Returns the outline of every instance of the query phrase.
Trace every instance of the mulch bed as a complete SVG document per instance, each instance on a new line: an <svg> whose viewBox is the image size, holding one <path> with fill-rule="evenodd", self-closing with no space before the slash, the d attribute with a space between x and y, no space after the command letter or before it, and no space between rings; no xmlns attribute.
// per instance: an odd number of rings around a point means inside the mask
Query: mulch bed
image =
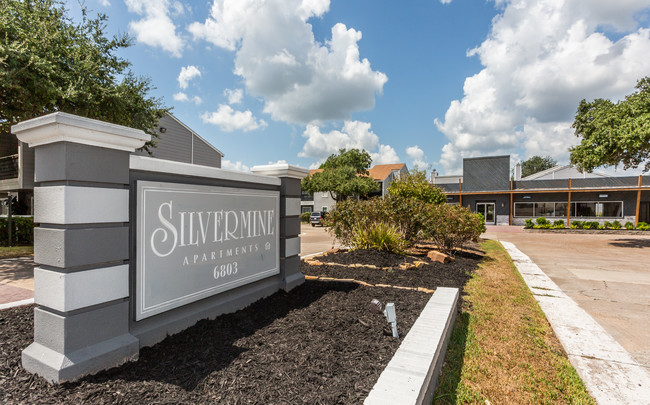
<svg viewBox="0 0 650 405"><path fill-rule="evenodd" d="M72 383L51 386L41 378L27 373L20 365L20 352L33 341L33 305L0 311L0 403L7 404L132 404L196 404L307 403L311 404L362 403L402 340L393 338L384 317L369 312L369 303L374 298L396 304L400 337L405 336L431 296L417 291L359 286L355 283L308 281L288 293L279 292L244 309L210 321L206 320L149 348L141 348L139 360ZM452 264L431 263L418 269L402 271L394 269L400 262L419 259L367 251L359 251L330 254L320 259L328 262L376 264L382 269L351 268L336 265L312 266L302 263L302 270L307 274L360 279L374 284L383 283L396 285L429 287L444 286L462 287L481 259L481 252L460 254Z"/></svg>

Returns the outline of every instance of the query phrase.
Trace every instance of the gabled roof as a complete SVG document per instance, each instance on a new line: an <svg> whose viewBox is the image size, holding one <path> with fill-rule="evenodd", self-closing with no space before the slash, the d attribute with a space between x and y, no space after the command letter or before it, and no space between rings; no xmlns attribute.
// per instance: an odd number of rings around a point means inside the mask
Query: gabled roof
<svg viewBox="0 0 650 405"><path fill-rule="evenodd" d="M405 165L403 162L398 164L392 164L376 165L368 170L369 175L373 180L382 181L386 179L390 173L394 170L401 170ZM324 169L310 169L310 175L318 172L322 172Z"/></svg>
<svg viewBox="0 0 650 405"><path fill-rule="evenodd" d="M370 177L375 180L382 181L386 179L390 174L394 170L401 170L405 165L405 163L399 163L397 164L392 164L376 165L368 170Z"/></svg>
<svg viewBox="0 0 650 405"><path fill-rule="evenodd" d="M172 114L168 112L167 115L171 118L173 119L179 124L210 147L218 153L219 153L222 158L225 156L224 153L219 150L210 143L190 128L176 117Z"/></svg>

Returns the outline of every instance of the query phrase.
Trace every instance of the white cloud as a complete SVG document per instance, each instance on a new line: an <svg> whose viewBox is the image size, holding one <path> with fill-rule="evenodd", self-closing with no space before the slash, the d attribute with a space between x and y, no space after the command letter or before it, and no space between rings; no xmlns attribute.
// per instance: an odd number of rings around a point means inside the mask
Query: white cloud
<svg viewBox="0 0 650 405"><path fill-rule="evenodd" d="M236 89L234 90L230 89L226 89L224 90L224 94L228 99L228 104L232 105L233 104L238 104L242 102L243 96L243 90L241 89Z"/></svg>
<svg viewBox="0 0 650 405"><path fill-rule="evenodd" d="M408 156L412 159L412 167L416 167L422 170L427 170L428 165L424 159L425 157L424 151L417 145L406 148L406 152Z"/></svg>
<svg viewBox="0 0 650 405"><path fill-rule="evenodd" d="M648 6L647 0L631 0L620 2L597 0L586 2L579 0L520 0L514 1L496 0L496 4L504 6L503 12L495 18L488 38L478 47L468 52L468 56L478 56L484 68L479 73L464 80L464 98L451 102L443 120L435 119L436 127L448 137L449 143L443 147L440 165L449 172L459 171L463 157L514 153L523 149L523 155L549 154L560 160L567 159L568 147L578 142L570 128L579 100L601 98L620 99L633 91L637 80L650 72L650 29L638 27L634 15ZM620 39L614 42L601 32L604 27L611 30L619 30Z"/></svg>
<svg viewBox="0 0 650 405"><path fill-rule="evenodd" d="M257 121L250 110L243 111L236 111L229 106L224 104L220 104L216 112L206 112L201 117L204 122L213 124L219 126L222 131L229 132L237 130L246 132L260 128L266 127L267 123L263 120Z"/></svg>
<svg viewBox="0 0 650 405"><path fill-rule="evenodd" d="M369 60L360 58L358 43L362 36L360 32L338 23L331 30L331 39L322 44L315 40L311 25L306 21L312 17L319 17L329 10L329 0L214 0L209 17L203 23L197 22L191 24L188 29L196 39L203 39L222 48L236 52L234 72L243 79L248 92L254 96L264 98L264 112L269 113L274 119L292 123L308 123L318 121L347 119L353 111L373 109L376 95L381 93L387 78L385 74L372 70Z"/></svg>
<svg viewBox="0 0 650 405"><path fill-rule="evenodd" d="M450 4L452 0L441 0L439 1L443 4Z"/></svg>
<svg viewBox="0 0 650 405"><path fill-rule="evenodd" d="M107 7L111 6L111 4L109 0L99 0L99 2L102 6Z"/></svg>
<svg viewBox="0 0 650 405"><path fill-rule="evenodd" d="M226 170L238 171L245 172L250 172L250 168L246 165L241 162L241 161L232 162L229 160L225 160L225 159L221 162L222 164L222 168Z"/></svg>
<svg viewBox="0 0 650 405"><path fill-rule="evenodd" d="M188 65L187 67L182 67L177 79L181 89L185 89L189 86L189 81L197 77L201 77L201 72L197 67L192 65Z"/></svg>
<svg viewBox="0 0 650 405"><path fill-rule="evenodd" d="M321 162L325 160L330 155L338 153L340 149L363 149L370 153L374 164L399 163L399 158L394 149L388 145L380 145L379 138L371 129L371 124L366 122L356 121L345 121L342 130L333 130L324 134L317 125L308 124L302 136L308 139L298 156L314 158Z"/></svg>
<svg viewBox="0 0 650 405"><path fill-rule="evenodd" d="M159 47L177 57L181 57L184 46L184 41L176 32L176 28L170 16L170 11L176 13L182 12L182 4L176 2L172 3L168 0L125 0L128 10L144 17L137 21L131 21L129 24L130 29L135 32L138 41L154 47Z"/></svg>
<svg viewBox="0 0 650 405"><path fill-rule="evenodd" d="M193 102L197 105L199 105L202 103L202 99L198 96L194 96L190 99L187 94L186 94L182 92L178 92L178 93L173 94L173 99L176 101L183 102L187 102L191 100Z"/></svg>
<svg viewBox="0 0 650 405"><path fill-rule="evenodd" d="M285 160L279 160L275 162L271 161L268 162L268 165L276 165L283 164L287 164L289 163Z"/></svg>
<svg viewBox="0 0 650 405"><path fill-rule="evenodd" d="M188 95L182 92L178 92L173 95L173 99L177 101L184 102L189 101Z"/></svg>

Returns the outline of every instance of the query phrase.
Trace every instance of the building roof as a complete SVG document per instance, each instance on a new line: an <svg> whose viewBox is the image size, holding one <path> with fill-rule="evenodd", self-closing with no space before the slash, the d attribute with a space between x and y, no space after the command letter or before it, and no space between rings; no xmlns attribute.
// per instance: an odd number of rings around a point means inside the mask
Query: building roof
<svg viewBox="0 0 650 405"><path fill-rule="evenodd" d="M382 181L386 179L390 174L394 170L401 170L405 165L405 163L399 163L397 164L392 164L376 165L368 170L370 177L376 180Z"/></svg>
<svg viewBox="0 0 650 405"><path fill-rule="evenodd" d="M405 165L403 162L398 164L392 164L376 165L368 170L370 176L373 180L382 181L386 179L390 173L394 170L401 170ZM310 169L310 175L318 172L322 172L324 169Z"/></svg>
<svg viewBox="0 0 650 405"><path fill-rule="evenodd" d="M581 173L576 169L570 165L558 165L522 178L521 180L544 180L557 179L580 178L593 178L612 177L601 173L586 173L588 172Z"/></svg>

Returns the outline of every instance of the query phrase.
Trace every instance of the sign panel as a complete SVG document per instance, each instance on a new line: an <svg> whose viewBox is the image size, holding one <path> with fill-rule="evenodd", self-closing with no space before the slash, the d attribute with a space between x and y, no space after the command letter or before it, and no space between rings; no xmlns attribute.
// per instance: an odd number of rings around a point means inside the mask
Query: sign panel
<svg viewBox="0 0 650 405"><path fill-rule="evenodd" d="M136 321L279 273L279 213L280 191L257 190L143 181L137 181L136 278Z"/></svg>

